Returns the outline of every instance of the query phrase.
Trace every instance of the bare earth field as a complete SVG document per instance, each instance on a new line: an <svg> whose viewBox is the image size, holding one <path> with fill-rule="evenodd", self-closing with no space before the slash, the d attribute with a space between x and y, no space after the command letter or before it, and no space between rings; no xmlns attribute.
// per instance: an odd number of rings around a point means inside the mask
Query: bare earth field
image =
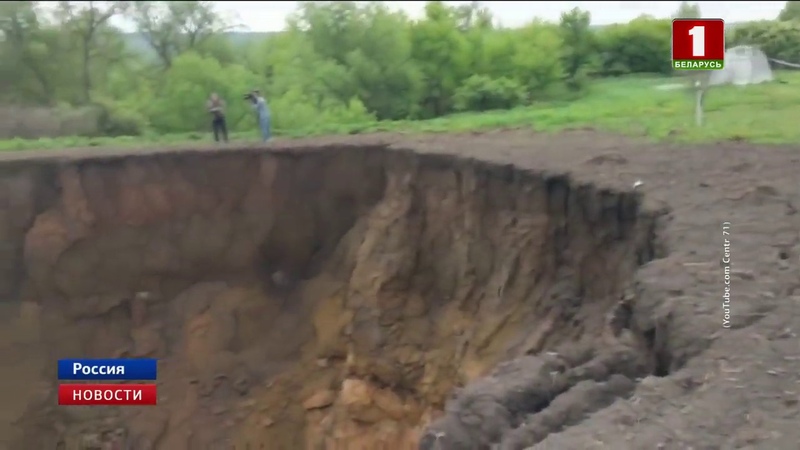
<svg viewBox="0 0 800 450"><path fill-rule="evenodd" d="M795 147L760 147L738 142L688 146L647 143L586 130L553 135L505 130L457 135L376 135L275 142L260 148L251 146L125 150L76 150L0 154L0 291L4 324L0 325L0 449L286 449L378 450L589 449L799 449L800 353L800 192L797 188L800 157ZM160 405L154 408L71 408L55 406L55 361L60 357L158 356ZM726 269L730 283L728 317L723 302Z"/></svg>

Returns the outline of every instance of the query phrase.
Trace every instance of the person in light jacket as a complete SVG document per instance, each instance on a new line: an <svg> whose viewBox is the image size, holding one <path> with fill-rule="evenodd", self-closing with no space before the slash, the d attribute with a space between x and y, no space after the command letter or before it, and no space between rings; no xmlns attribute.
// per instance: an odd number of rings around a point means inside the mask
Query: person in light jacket
<svg viewBox="0 0 800 450"><path fill-rule="evenodd" d="M264 98L258 89L253 92L253 106L257 114L257 118L263 141L266 142L271 138L271 132L270 128L271 124L269 109Z"/></svg>

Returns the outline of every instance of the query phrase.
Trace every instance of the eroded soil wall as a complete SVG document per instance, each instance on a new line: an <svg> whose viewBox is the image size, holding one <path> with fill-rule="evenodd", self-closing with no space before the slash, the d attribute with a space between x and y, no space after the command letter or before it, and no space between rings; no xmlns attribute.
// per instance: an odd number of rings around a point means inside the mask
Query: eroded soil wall
<svg viewBox="0 0 800 450"><path fill-rule="evenodd" d="M16 448L93 448L101 442L124 442L132 448L183 449L251 448L416 449L426 426L437 418L453 390L485 375L501 361L582 341L595 351L616 340L607 315L623 298L637 267L656 255L656 215L641 208L639 195L575 183L563 174L538 173L466 159L383 147L339 147L266 151L243 148L214 152L169 152L63 160L47 159L4 163L0 175L0 296L22 312L10 328L25 330L24 336L8 337L7 360L37 360L35 377L9 367L6 378L19 375L8 417L22 417L6 441ZM59 408L55 406L55 359L62 357L115 357L158 356L160 406L150 409ZM652 372L657 363L645 356L633 371ZM585 363L594 356L577 355L569 367ZM584 378L564 379L564 390ZM650 342L639 341L645 355Z"/></svg>

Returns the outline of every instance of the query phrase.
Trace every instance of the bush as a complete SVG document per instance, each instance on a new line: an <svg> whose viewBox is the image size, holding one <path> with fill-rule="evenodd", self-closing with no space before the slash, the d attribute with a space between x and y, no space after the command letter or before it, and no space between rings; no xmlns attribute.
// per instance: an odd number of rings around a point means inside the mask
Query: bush
<svg viewBox="0 0 800 450"><path fill-rule="evenodd" d="M275 129L283 131L290 130L305 130L323 126L353 124L371 122L376 120L375 115L368 112L359 99L353 98L347 103L339 102L333 99L326 99L318 105L311 101L308 94L297 89L293 89L274 99L270 105L273 115L273 125Z"/></svg>
<svg viewBox="0 0 800 450"><path fill-rule="evenodd" d="M566 73L564 69L562 57L563 53L563 42L560 31L556 25L535 21L519 30L515 43L515 53L513 59L515 69L514 78L524 86L532 99L544 99L561 90Z"/></svg>
<svg viewBox="0 0 800 450"><path fill-rule="evenodd" d="M672 70L670 62L671 45L670 38L671 25L669 20L654 19L646 16L635 19L627 24L612 25L601 29L598 33L598 47L601 57L599 74L606 76L617 76L632 73L652 73L669 74Z"/></svg>
<svg viewBox="0 0 800 450"><path fill-rule="evenodd" d="M567 88L572 92L578 94L586 88L590 81L590 72L593 70L591 66L587 65L585 66L581 66L575 73L566 76L564 81Z"/></svg>
<svg viewBox="0 0 800 450"><path fill-rule="evenodd" d="M731 29L728 34L728 46L748 45L757 46L769 57L795 63L800 62L800 21L796 20L786 21L768 21L764 20L738 24Z"/></svg>
<svg viewBox="0 0 800 450"><path fill-rule="evenodd" d="M98 110L97 125L97 131L99 135L112 137L125 136L140 136L144 134L148 127L147 119L142 114L107 100L100 100L95 102L94 107Z"/></svg>
<svg viewBox="0 0 800 450"><path fill-rule="evenodd" d="M562 14L559 28L563 42L562 49L562 59L565 75L564 82L569 91L576 92L582 90L586 85L589 79L588 74L596 64L596 51L595 35L590 27L590 14L586 11L582 11L578 7L570 11Z"/></svg>
<svg viewBox="0 0 800 450"><path fill-rule="evenodd" d="M465 80L463 84L455 90L454 103L456 111L484 111L496 109L508 109L525 104L527 99L526 89L517 81L506 77L494 78L483 75L474 75Z"/></svg>

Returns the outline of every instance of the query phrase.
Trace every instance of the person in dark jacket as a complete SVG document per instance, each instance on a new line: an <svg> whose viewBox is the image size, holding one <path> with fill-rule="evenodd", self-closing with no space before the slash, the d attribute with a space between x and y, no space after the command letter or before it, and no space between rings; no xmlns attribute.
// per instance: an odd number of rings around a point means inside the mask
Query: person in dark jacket
<svg viewBox="0 0 800 450"><path fill-rule="evenodd" d="M207 103L207 108L212 118L212 128L215 141L219 142L221 137L224 142L228 142L228 135L225 117L225 102L219 97L217 93L212 93Z"/></svg>

